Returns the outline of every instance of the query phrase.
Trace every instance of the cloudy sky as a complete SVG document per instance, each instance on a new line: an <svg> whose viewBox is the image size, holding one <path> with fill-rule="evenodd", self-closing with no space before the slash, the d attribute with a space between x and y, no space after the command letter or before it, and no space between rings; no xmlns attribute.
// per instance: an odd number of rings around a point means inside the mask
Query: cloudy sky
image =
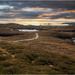
<svg viewBox="0 0 75 75"><path fill-rule="evenodd" d="M75 23L75 1L67 1L69 0L65 1L59 1L61 0L57 1L44 1L46 0L42 1L44 0L39 1L41 0L37 1L38 0L34 1L35 0L31 1L27 0L29 1L24 0L26 1L22 0L0 0L0 23L17 23L25 25L41 25L39 24L44 25L49 25L47 24L54 25L62 25L60 26L65 25L69 25L69 23Z"/></svg>

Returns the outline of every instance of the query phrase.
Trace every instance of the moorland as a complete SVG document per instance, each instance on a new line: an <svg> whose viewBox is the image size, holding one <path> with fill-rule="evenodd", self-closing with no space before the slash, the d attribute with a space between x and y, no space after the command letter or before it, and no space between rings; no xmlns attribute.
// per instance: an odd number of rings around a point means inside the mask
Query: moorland
<svg viewBox="0 0 75 75"><path fill-rule="evenodd" d="M75 26L66 26L62 27L42 26L30 26L32 25L26 26L21 25L17 24L11 23L9 24L0 24L0 36L3 36L1 37L0 38L0 74L75 74L75 73L75 42L71 39L75 37ZM20 29L36 29L40 31L34 32L22 32L17 30ZM14 42L14 41L18 40L29 39L34 38L36 33L38 33L39 37L36 39L27 41L23 40L25 41ZM11 41L13 42L9 42L10 41Z"/></svg>

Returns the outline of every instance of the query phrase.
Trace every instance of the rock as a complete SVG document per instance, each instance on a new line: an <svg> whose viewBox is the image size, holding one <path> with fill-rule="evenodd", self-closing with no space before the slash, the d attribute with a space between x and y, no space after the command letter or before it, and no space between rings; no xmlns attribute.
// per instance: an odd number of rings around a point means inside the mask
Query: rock
<svg viewBox="0 0 75 75"><path fill-rule="evenodd" d="M53 65L48 65L51 67L53 67Z"/></svg>

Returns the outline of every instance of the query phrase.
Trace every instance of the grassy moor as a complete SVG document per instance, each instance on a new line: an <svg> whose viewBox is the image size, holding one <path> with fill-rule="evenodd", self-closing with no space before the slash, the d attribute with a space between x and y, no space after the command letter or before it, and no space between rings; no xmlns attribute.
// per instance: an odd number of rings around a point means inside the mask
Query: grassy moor
<svg viewBox="0 0 75 75"><path fill-rule="evenodd" d="M1 26L0 24L0 36L4 36L2 37L0 37L0 74L75 74L75 43L72 39L72 37L75 37L75 32L72 31L75 31L75 27L68 27L70 26L66 27L67 26L63 27L59 27L43 26L25 26L14 24L5 24L7 25L3 25ZM24 32L18 31L19 27L18 29L19 26L22 30L23 29L27 27L28 29L28 27L32 29L34 29L34 28L39 30L40 31L32 32ZM30 39L36 37L36 33L38 33L39 38L32 40L28 40L26 41L23 39ZM18 41L16 40L23 40L25 41ZM16 41L17 41L17 42L13 42Z"/></svg>

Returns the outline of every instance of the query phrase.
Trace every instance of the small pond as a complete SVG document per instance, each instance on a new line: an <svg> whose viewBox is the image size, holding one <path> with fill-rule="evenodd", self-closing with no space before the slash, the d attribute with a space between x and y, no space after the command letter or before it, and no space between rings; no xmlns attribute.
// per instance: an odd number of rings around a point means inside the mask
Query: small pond
<svg viewBox="0 0 75 75"><path fill-rule="evenodd" d="M34 29L18 29L19 31L28 32L35 32L40 30Z"/></svg>
<svg viewBox="0 0 75 75"><path fill-rule="evenodd" d="M4 37L5 36L0 36L0 38Z"/></svg>

